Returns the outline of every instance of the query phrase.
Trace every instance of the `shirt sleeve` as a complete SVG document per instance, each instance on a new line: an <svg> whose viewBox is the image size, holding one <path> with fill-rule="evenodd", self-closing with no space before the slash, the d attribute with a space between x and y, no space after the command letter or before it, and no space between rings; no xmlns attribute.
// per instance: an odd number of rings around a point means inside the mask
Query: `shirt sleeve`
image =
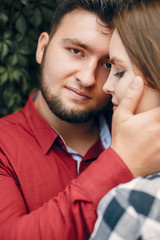
<svg viewBox="0 0 160 240"><path fill-rule="evenodd" d="M125 164L113 150L109 148L102 153L97 160L92 163L87 169L69 184L64 191L60 193L57 197L51 199L42 206L36 210L29 212L21 193L22 190L15 180L16 176L13 176L9 169L8 170L1 160L0 165L0 239L3 240L54 240L52 239L61 240L61 239L66 240L70 239L75 240L83 240L88 239L92 231L97 216L96 211L97 205L99 201L104 195L108 191L120 183L130 181L133 177L131 173Z"/></svg>
<svg viewBox="0 0 160 240"><path fill-rule="evenodd" d="M159 190L160 183L160 174L156 174L143 178L139 177L126 184L121 184L113 189L107 194L103 198L100 202L98 206L98 217L92 234L90 240L100 240L128 239L128 235L131 240L144 239L160 239L160 189Z"/></svg>

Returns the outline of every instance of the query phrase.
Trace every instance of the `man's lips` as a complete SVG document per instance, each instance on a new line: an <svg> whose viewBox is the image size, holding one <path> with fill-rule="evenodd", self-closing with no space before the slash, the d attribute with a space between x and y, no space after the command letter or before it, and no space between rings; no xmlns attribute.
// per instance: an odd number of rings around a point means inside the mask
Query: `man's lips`
<svg viewBox="0 0 160 240"><path fill-rule="evenodd" d="M70 93L71 94L77 98L81 100L91 99L91 97L89 95L82 91L78 89L70 87L66 87L66 88Z"/></svg>

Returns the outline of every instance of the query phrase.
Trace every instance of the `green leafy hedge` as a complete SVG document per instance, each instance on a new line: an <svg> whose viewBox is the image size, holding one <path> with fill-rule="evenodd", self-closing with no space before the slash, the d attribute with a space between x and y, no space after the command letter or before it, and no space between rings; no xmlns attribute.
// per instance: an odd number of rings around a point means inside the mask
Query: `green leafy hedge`
<svg viewBox="0 0 160 240"><path fill-rule="evenodd" d="M42 31L48 31L50 24L51 19L58 1L54 0L0 0L0 117L4 116L8 114L16 111L20 109L25 103L31 90L38 87L38 66L35 60L35 54L37 42L39 36Z"/></svg>

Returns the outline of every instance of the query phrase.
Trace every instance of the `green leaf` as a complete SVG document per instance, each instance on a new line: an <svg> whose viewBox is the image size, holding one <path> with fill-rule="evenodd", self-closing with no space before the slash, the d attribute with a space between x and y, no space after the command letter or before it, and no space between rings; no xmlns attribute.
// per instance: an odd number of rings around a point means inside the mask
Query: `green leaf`
<svg viewBox="0 0 160 240"><path fill-rule="evenodd" d="M0 15L0 20L1 24L5 24L4 25L8 22L8 16L3 12L1 12Z"/></svg>
<svg viewBox="0 0 160 240"><path fill-rule="evenodd" d="M27 91L28 87L28 83L26 78L24 76L23 81L23 82L21 86L23 94L24 93Z"/></svg>
<svg viewBox="0 0 160 240"><path fill-rule="evenodd" d="M16 106L16 102L19 97L20 100L20 96L17 97L17 93L15 93L15 89L10 86L9 88L4 90L3 93L3 98L4 102L8 109L12 108L15 104Z"/></svg>
<svg viewBox="0 0 160 240"><path fill-rule="evenodd" d="M15 35L15 40L18 45L19 45L20 42L24 41L24 35L20 33L19 33Z"/></svg>
<svg viewBox="0 0 160 240"><path fill-rule="evenodd" d="M6 70L6 68L2 66L0 66L0 74L3 74Z"/></svg>
<svg viewBox="0 0 160 240"><path fill-rule="evenodd" d="M6 31L5 33L4 31L3 39L5 40L10 39L12 35L11 32L12 31Z"/></svg>
<svg viewBox="0 0 160 240"><path fill-rule="evenodd" d="M20 0L21 3L25 5L28 5L28 3L29 5L28 0Z"/></svg>
<svg viewBox="0 0 160 240"><path fill-rule="evenodd" d="M15 100L13 96L11 95L8 99L7 104L10 109L15 103Z"/></svg>
<svg viewBox="0 0 160 240"><path fill-rule="evenodd" d="M24 67L27 66L28 60L29 59L19 54L18 57L18 59L20 66Z"/></svg>
<svg viewBox="0 0 160 240"><path fill-rule="evenodd" d="M13 69L9 64L7 68L8 70L8 77L11 83L13 80Z"/></svg>
<svg viewBox="0 0 160 240"><path fill-rule="evenodd" d="M15 70L14 70L12 74L14 80L15 78L16 82L19 82L19 80L22 75L21 71L17 69Z"/></svg>
<svg viewBox="0 0 160 240"><path fill-rule="evenodd" d="M23 35L24 35L27 29L27 26L26 21L24 17L24 16L21 15L17 20L16 23L16 29Z"/></svg>
<svg viewBox="0 0 160 240"><path fill-rule="evenodd" d="M53 15L53 9L51 8L45 7L43 7L41 8L43 17L44 18L46 22L50 22L51 18ZM48 29L48 26L47 27Z"/></svg>
<svg viewBox="0 0 160 240"><path fill-rule="evenodd" d="M38 28L42 22L42 15L40 10L38 9L40 8L36 8L34 11L34 15L33 12L29 19L29 22L36 28Z"/></svg>
<svg viewBox="0 0 160 240"><path fill-rule="evenodd" d="M0 54L2 61L8 53L9 52L8 45L6 43L2 43L1 46L1 50Z"/></svg>
<svg viewBox="0 0 160 240"><path fill-rule="evenodd" d="M29 74L27 70L23 68L22 70L21 68L21 72L26 79L29 79Z"/></svg>
<svg viewBox="0 0 160 240"><path fill-rule="evenodd" d="M17 94L19 93L14 93L13 98L15 103L19 105L19 104L21 101L21 95Z"/></svg>
<svg viewBox="0 0 160 240"><path fill-rule="evenodd" d="M12 48L14 46L14 42L10 40L5 40L5 43L9 46L7 47Z"/></svg>
<svg viewBox="0 0 160 240"><path fill-rule="evenodd" d="M8 72L6 70L0 77L0 85L2 86L8 79Z"/></svg>
<svg viewBox="0 0 160 240"><path fill-rule="evenodd" d="M39 26L42 22L42 16L41 11L37 8L36 7L34 14L34 26L39 27Z"/></svg>
<svg viewBox="0 0 160 240"><path fill-rule="evenodd" d="M26 46L25 48L25 46L23 47L18 49L18 53L22 54L23 55L27 55L31 54L30 48Z"/></svg>
<svg viewBox="0 0 160 240"><path fill-rule="evenodd" d="M18 60L18 58L17 54L14 54L9 57L9 63L12 65L10 66L15 66L17 64Z"/></svg>

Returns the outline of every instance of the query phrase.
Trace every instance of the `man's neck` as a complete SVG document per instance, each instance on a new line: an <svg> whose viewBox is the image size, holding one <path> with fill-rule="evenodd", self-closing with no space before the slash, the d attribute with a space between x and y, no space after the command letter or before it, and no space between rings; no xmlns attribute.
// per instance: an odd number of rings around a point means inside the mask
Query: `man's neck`
<svg viewBox="0 0 160 240"><path fill-rule="evenodd" d="M67 146L68 146L76 151L81 155L84 156L91 146L98 140L99 136L99 127L98 123L94 120L89 121L85 123L81 123L77 124L69 123L60 119L54 114L51 112L47 104L40 93L38 97L34 102L35 106L39 112L48 123L59 133L65 142Z"/></svg>
<svg viewBox="0 0 160 240"><path fill-rule="evenodd" d="M89 121L91 122L80 124L70 124L66 123L66 122L61 125L62 127L62 131L58 131L63 138L67 146L68 146L76 151L81 155L84 156L91 146L98 140L99 136L99 125L95 122L97 121Z"/></svg>

